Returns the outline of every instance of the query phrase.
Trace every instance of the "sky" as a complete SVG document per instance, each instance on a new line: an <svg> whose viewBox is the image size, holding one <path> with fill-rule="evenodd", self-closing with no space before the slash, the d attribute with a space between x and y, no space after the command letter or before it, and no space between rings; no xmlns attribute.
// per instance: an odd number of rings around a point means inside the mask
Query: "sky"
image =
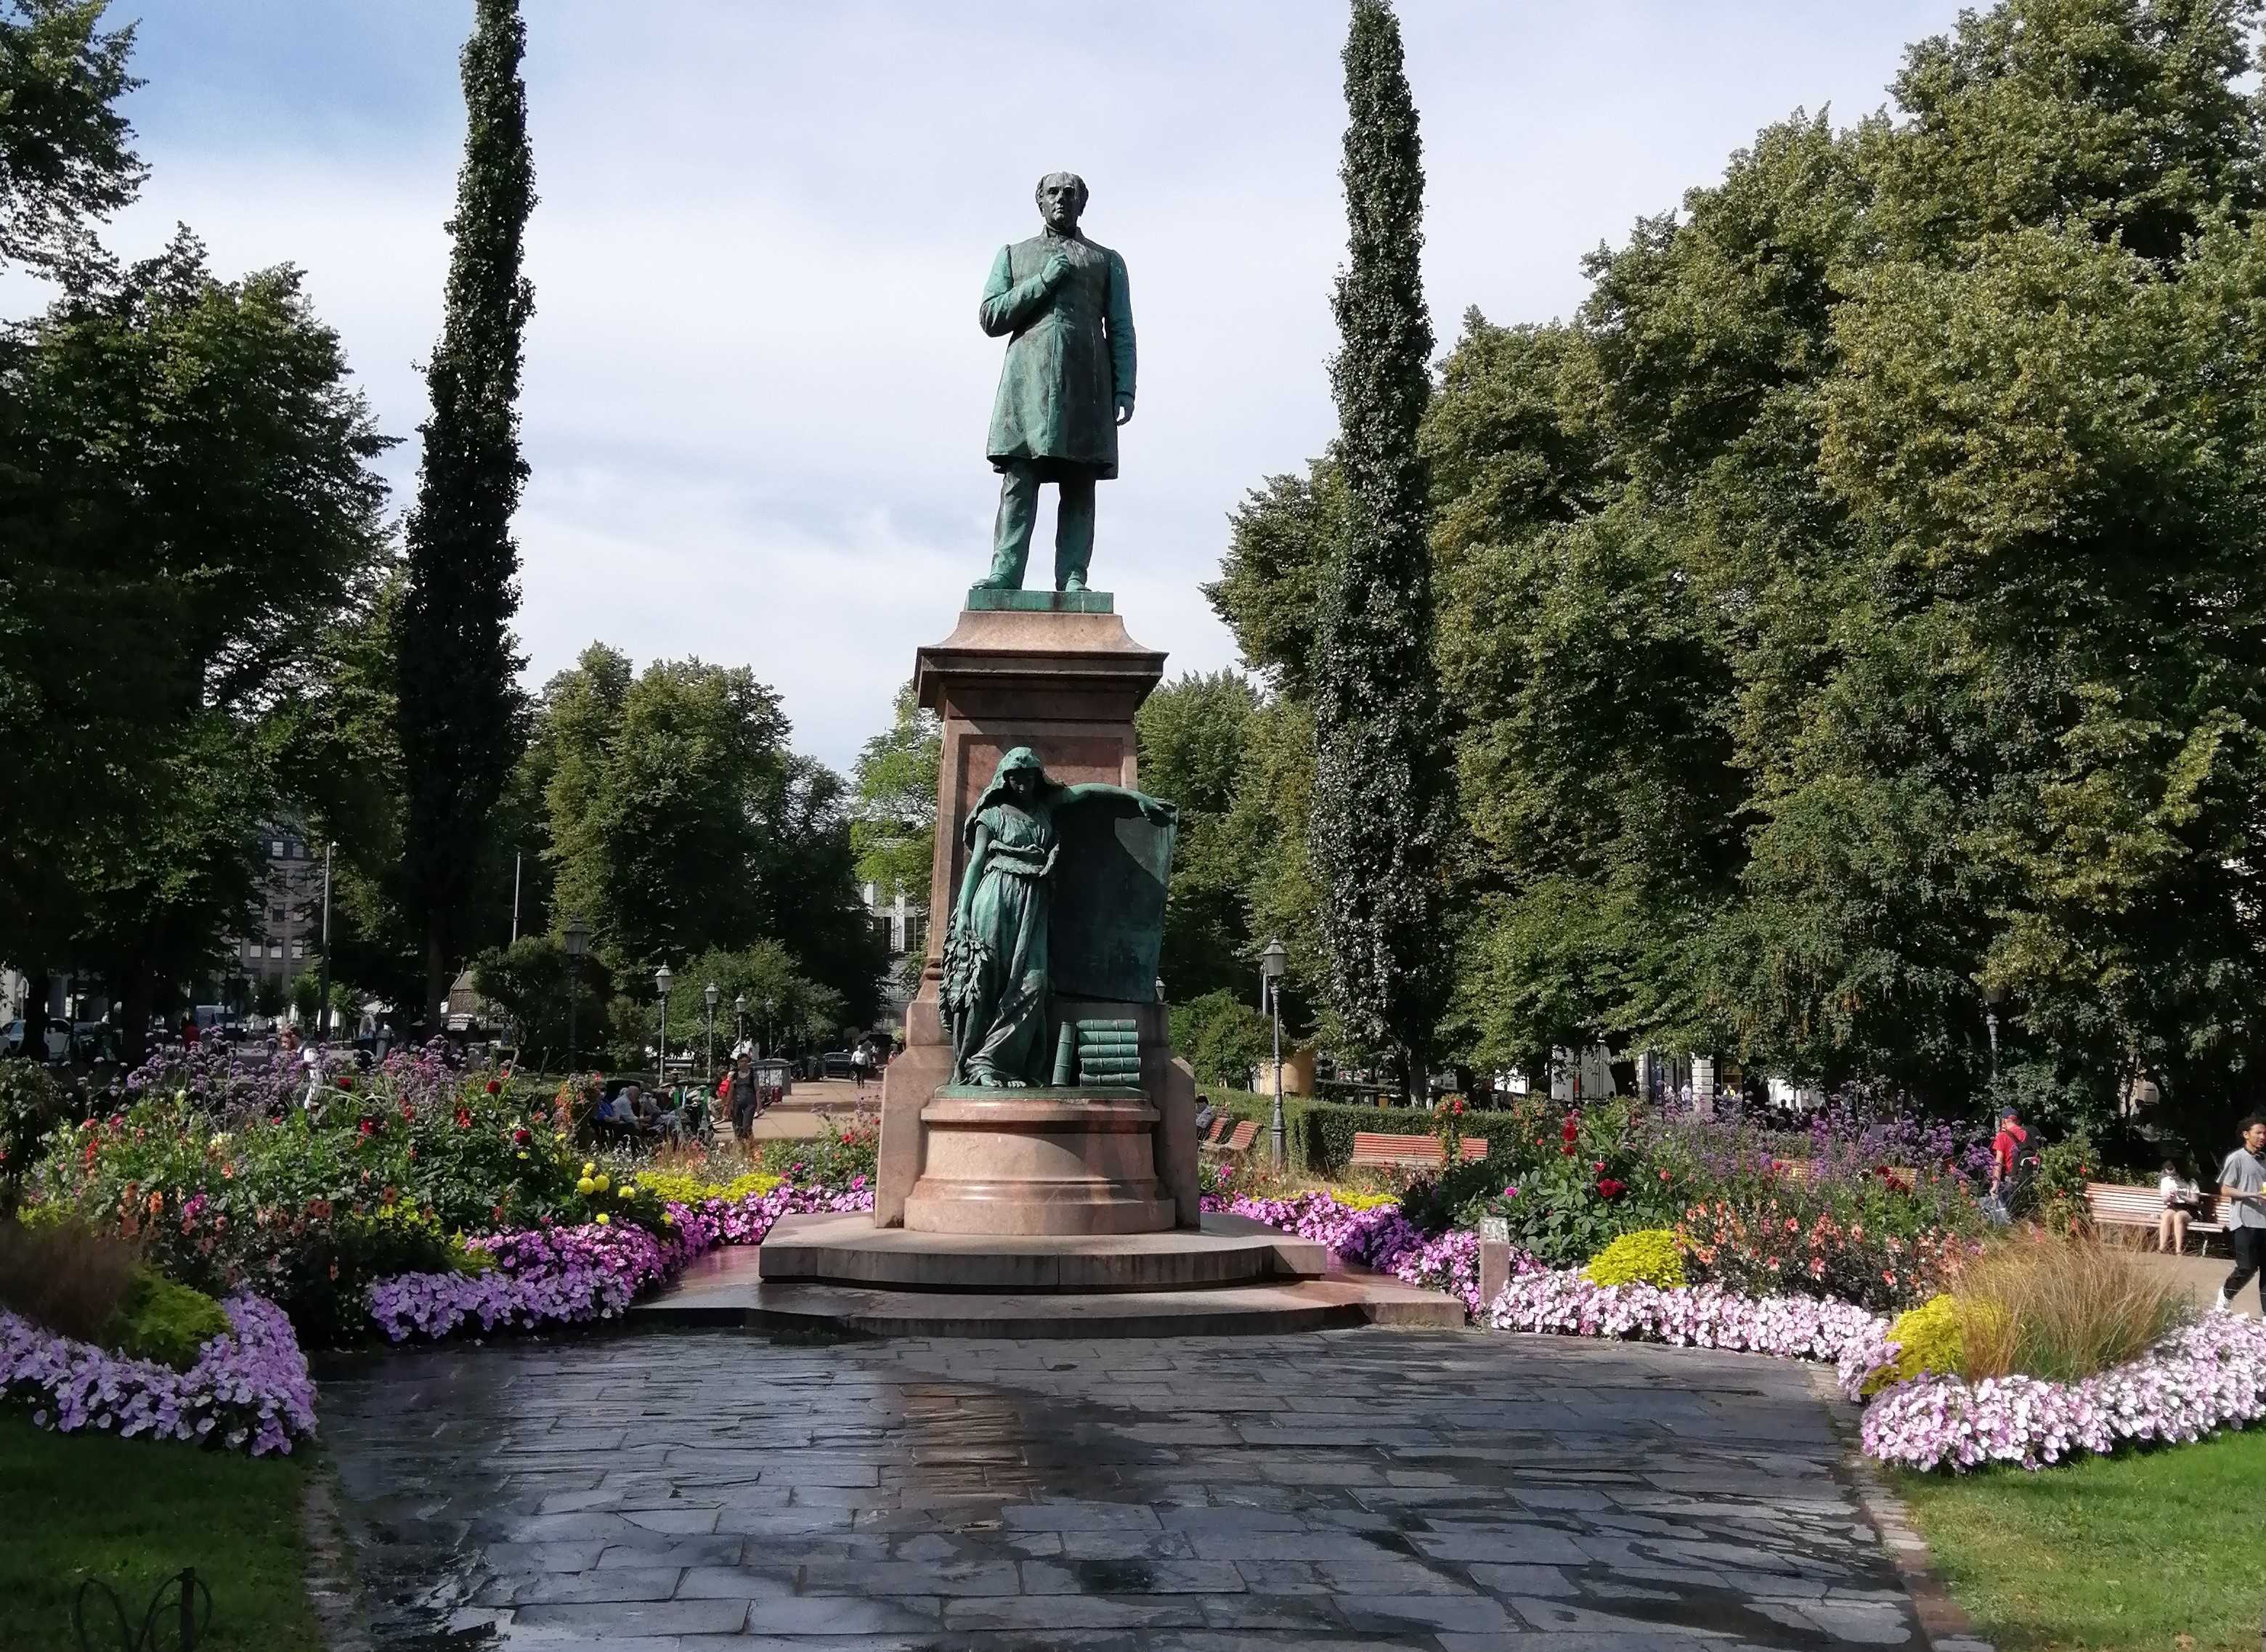
<svg viewBox="0 0 2266 1652"><path fill-rule="evenodd" d="M599 639L631 654L745 664L780 691L800 748L845 770L986 563L997 485L983 445L1003 346L978 332L976 303L996 249L1037 230L1031 188L1044 171L1077 170L1093 190L1085 230L1127 259L1140 353L1138 409L1122 439L1122 478L1101 488L1093 581L1173 671L1235 664L1234 643L1204 602L1237 501L1268 475L1297 469L1329 441L1330 282L1343 257L1341 5L1331 0L1067 0L1032 8L944 0L524 0L531 142L540 194L526 246L537 309L527 333L523 435L532 474L515 526L524 563L518 631L534 689ZM1496 322L1547 321L1582 302L1581 256L1720 176L1731 152L1799 106L1849 122L1882 106L1906 43L1950 26L1955 0L1591 0L1581 5L1401 0L1428 174L1425 283L1444 352L1472 305ZM152 179L108 238L126 256L152 252L180 221L200 234L223 275L287 261L303 267L316 311L338 331L383 430L407 439L383 462L398 509L413 493L424 356L436 335L463 113L456 67L469 0L113 0L113 19L140 18L131 118ZM40 298L24 281L0 287L0 311L20 314ZM1036 583L1050 566L1051 489L1032 558Z"/></svg>

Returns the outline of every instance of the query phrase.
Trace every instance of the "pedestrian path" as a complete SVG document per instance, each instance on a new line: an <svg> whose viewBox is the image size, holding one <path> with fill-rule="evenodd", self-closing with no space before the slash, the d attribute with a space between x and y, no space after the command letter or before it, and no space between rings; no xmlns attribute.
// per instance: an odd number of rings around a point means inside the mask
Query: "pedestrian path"
<svg viewBox="0 0 2266 1652"><path fill-rule="evenodd" d="M493 1634L478 1644L637 1652L1242 1652L1243 1648L1422 1648L1425 1652L1729 1652L1733 1648L1922 1647L1912 1607L1845 1475L1841 1445L1807 1369L1794 1363L1690 1350L1481 1334L1366 1330L1295 1336L1093 1342L911 1340L789 1345L745 1333L621 1334L362 1356L325 1373L325 1436L380 1648L454 1629Z"/></svg>

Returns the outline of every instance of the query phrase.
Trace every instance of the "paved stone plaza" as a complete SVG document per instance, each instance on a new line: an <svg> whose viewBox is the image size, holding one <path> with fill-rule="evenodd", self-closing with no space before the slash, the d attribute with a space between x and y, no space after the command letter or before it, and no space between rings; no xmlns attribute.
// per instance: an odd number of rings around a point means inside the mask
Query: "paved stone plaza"
<svg viewBox="0 0 2266 1652"><path fill-rule="evenodd" d="M375 1355L325 1371L325 1429L377 1642L682 1652L728 1646L825 1652L1181 1652L1304 1648L1634 1652L1639 1648L1921 1647L1912 1608L1846 1480L1841 1448L1803 1366L1751 1356L1522 1336L1364 1330L1293 1337L1085 1342L879 1341L789 1345L737 1332L624 1334Z"/></svg>

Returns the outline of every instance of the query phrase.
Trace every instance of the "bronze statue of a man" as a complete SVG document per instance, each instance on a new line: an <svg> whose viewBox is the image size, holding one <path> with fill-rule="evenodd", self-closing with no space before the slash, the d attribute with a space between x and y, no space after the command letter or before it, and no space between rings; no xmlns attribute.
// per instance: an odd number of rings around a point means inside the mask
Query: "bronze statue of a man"
<svg viewBox="0 0 2266 1652"><path fill-rule="evenodd" d="M1051 480L1059 489L1055 588L1065 591L1085 590L1093 542L1096 481L1117 476L1117 427L1130 420L1135 400L1136 347L1126 267L1119 253L1089 241L1078 228L1089 193L1078 175L1055 172L1040 179L1035 196L1045 227L1040 236L1001 248L979 304L979 321L987 336L1010 338L990 428L988 457L1003 479L991 568L978 588L1020 590L1023 584L1039 486Z"/></svg>

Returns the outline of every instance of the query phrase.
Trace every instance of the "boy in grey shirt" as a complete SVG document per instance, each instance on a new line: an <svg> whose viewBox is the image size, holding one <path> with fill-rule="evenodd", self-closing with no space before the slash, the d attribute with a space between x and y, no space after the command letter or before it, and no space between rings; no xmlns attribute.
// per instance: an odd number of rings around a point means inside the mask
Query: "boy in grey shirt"
<svg viewBox="0 0 2266 1652"><path fill-rule="evenodd" d="M2242 1288L2266 1268L2266 1116L2253 1115L2240 1123L2242 1144L2227 1157L2218 1176L2223 1222L2228 1226L2236 1264L2219 1290L2214 1311L2226 1312ZM2266 1315L2266 1279L2260 1280L2262 1313Z"/></svg>

